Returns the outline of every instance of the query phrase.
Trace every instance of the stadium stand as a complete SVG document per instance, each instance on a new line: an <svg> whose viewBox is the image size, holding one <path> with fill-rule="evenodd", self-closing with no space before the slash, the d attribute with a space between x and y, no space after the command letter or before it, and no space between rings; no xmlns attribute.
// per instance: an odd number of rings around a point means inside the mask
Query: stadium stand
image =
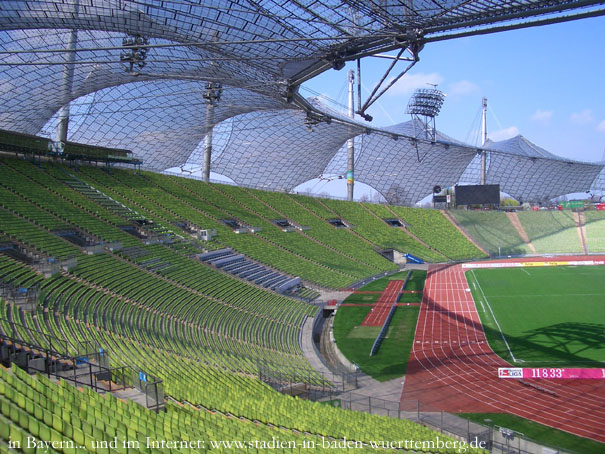
<svg viewBox="0 0 605 454"><path fill-rule="evenodd" d="M279 428L263 424L263 420L237 419L193 405L169 401L166 412L151 412L131 402L125 402L109 393L102 395L88 389L78 389L63 381L56 383L40 375L33 377L14 367L8 370L0 366L1 438L23 447L22 451L28 454L37 452L36 446L29 445L27 437L54 443L49 452L75 454L79 445L91 452L106 454L114 450L121 454L129 452L162 452L172 449L184 453L209 451L213 447L211 443L232 442L236 448L224 447L223 452L257 452L255 440L259 442L278 439L286 444L277 447L276 452L292 452L294 447L308 446L311 452L321 451L327 434L336 434L345 432L335 424L327 424L319 431L305 434L289 429L288 424ZM371 417L357 412L346 412L316 404L317 416L358 429L348 432L348 440L363 442L374 436L376 441L404 436L419 440L436 440L438 434L417 424L380 417ZM378 452L369 446L360 444L356 448L361 452ZM115 437L118 442L116 448L110 450L109 444ZM1 443L3 452L7 451L7 443ZM449 437L438 435L444 440L453 441ZM294 403L304 403L291 398ZM99 444L102 439L108 444ZM435 449L424 452L439 452ZM481 451L470 449L471 453Z"/></svg>
<svg viewBox="0 0 605 454"><path fill-rule="evenodd" d="M378 246L384 248L392 248L404 253L410 253L427 261L447 261L446 257L438 252L430 249L414 240L408 235L401 231L389 228L380 218L359 204L332 200L323 200L317 202L323 204L331 213L331 217L337 216L346 220L349 224L353 226L353 231Z"/></svg>
<svg viewBox="0 0 605 454"><path fill-rule="evenodd" d="M14 368L11 372L0 370L3 418L12 421L8 434L3 433L1 438L24 442L29 434L47 441L72 439L79 445L88 446L98 440L112 440L114 436L142 441L146 436L168 439L190 440L270 439L277 425L283 438L300 436L301 431L312 437L331 437L365 442L402 437L429 440L437 438L437 433L411 422L343 411L329 406L280 395L258 380L229 371L224 367L236 358L208 348L200 358L195 358L193 330L176 320L180 309L174 301L183 299L171 289L170 299L162 299L162 288L154 287L151 292L145 291L152 283L148 277L133 275L142 272L119 266L116 258L111 259L103 254L83 258L75 277L59 276L45 280L45 307L39 307L35 318L26 316L12 304L1 305L8 313L1 314L4 332L11 332L11 321L19 320L27 324L18 328L19 336L29 342L37 342L28 326L37 319L46 330L67 340L71 345L94 340L122 362L153 371L164 379L167 394L177 401L168 401L166 414L150 412L132 403L124 403L108 394L102 396L88 389L78 390L65 382L57 385L40 376L36 379ZM184 407L192 415L222 418L232 414L241 418L230 418L233 430L213 432L206 428L207 420L195 420L190 426L204 429L200 432L191 434L183 432L184 423L178 424L182 431L174 434L163 424L160 434L144 426L143 421L152 418L177 418ZM22 264L4 257L1 270L9 267L18 282L42 279ZM249 313L246 322L238 319L231 329L248 324ZM90 415L74 411L75 407L90 409ZM107 415L119 414L118 418L99 417L97 413ZM97 282L93 288L82 275ZM139 252L138 257L143 262L148 256ZM102 447L90 451L108 452ZM155 245L147 248L158 249L165 246ZM44 397L35 395L41 389ZM164 310L174 315L165 317ZM100 292L101 287L111 292ZM73 452L62 448L57 451Z"/></svg>
<svg viewBox="0 0 605 454"><path fill-rule="evenodd" d="M388 217L390 211L395 214L404 221L410 231L418 238L435 250L454 260L464 260L475 259L484 257L484 254L461 234L457 229L452 228L451 222L438 211L434 210L422 210L404 207L396 207L388 208L376 205L367 205L368 208L372 209L381 216ZM379 207L385 209L381 214L376 211Z"/></svg>
<svg viewBox="0 0 605 454"><path fill-rule="evenodd" d="M582 253L583 251L579 238L575 222L570 211L540 211L536 212L521 212L517 213L518 217L522 224L531 242L538 253Z"/></svg>
<svg viewBox="0 0 605 454"><path fill-rule="evenodd" d="M584 211L586 238L586 245L589 253L598 252L605 252L605 214L600 211Z"/></svg>
<svg viewBox="0 0 605 454"><path fill-rule="evenodd" d="M285 437L330 437L360 441L421 436L428 440L436 434L412 423L340 410L329 406L280 395L255 377L262 366L289 380L320 388L332 386L307 363L299 346L303 321L316 313L318 307L263 289L263 278L269 281L282 278L271 270L294 257L333 273L330 282L355 271L364 276L393 267L376 253L373 248L391 246L432 260L446 260L446 255L463 258L479 252L439 211L367 205L212 185L155 174L134 175L124 170L81 167L76 180L68 169L57 163L45 162L42 169L22 160L2 158L3 171L8 176L0 185L0 209L3 240L29 246L45 257L77 257L77 266L46 278L25 262L0 254L0 281L3 286L40 287L40 303L32 313L7 300L0 303L0 330L43 348L49 347L46 332L65 341L67 351L73 354L84 344L102 345L116 363L148 371L164 380L169 418L178 418L181 411L219 419L232 414L234 432L216 432L220 440L241 432L260 437L281 429ZM457 221L469 219L487 232L509 233L504 238L511 249L522 242L506 217L502 213L456 212ZM80 391L64 383L58 385L3 369L2 381L42 382L58 395L73 393L92 407L113 399L87 390ZM123 247L91 255L53 232L74 229L101 242L121 242ZM366 264L365 274L352 268L338 274L336 262L327 266L321 257L298 255L297 250L329 243L331 256ZM206 228L217 228L218 235L209 252L194 240L185 240L186 232L173 224L182 218ZM170 238L150 245L120 228L141 220ZM272 269L263 270L243 254L246 244L266 249ZM227 216L264 229L257 234L237 235L219 220ZM269 221L277 217L311 229L286 234ZM20 437L46 422L34 414L10 436ZM399 218L428 248L398 228L390 227L384 220L386 216ZM545 222L540 213L528 213L528 234ZM155 419L155 414L126 403L128 409ZM334 228L327 220L338 218L352 228ZM574 221L565 214L546 213L568 223ZM278 244L279 238L298 238L286 247ZM215 264L209 266L196 258L203 254ZM49 436L71 438L49 422L58 435ZM494 245L499 239L495 235L487 236ZM9 408L4 417L15 421ZM118 427L110 427L108 434L118 433ZM270 250L281 251L273 257ZM587 215L588 227L593 219Z"/></svg>
<svg viewBox="0 0 605 454"><path fill-rule="evenodd" d="M182 218L191 220L205 228L215 228L218 234L217 240L253 259L309 281L330 287L341 287L355 281L368 274L364 267L351 263L348 270L340 265L343 259L330 251L294 233L294 236L285 234L274 225L262 219L211 187L198 182L159 175L146 174L144 179L124 171L114 171L112 177L99 169L87 168L83 170L87 176L92 176L91 184L99 186L103 191L122 203L135 203L138 211L160 223L169 224ZM264 230L260 232L241 235L236 234L220 220L242 216L242 223L247 224L254 222ZM122 184L116 185L119 180Z"/></svg>
<svg viewBox="0 0 605 454"><path fill-rule="evenodd" d="M504 212L494 211L478 211L452 210L451 213L462 228L482 247L489 252L490 256L521 255L529 254L532 252L527 245L521 238L516 230L509 220Z"/></svg>

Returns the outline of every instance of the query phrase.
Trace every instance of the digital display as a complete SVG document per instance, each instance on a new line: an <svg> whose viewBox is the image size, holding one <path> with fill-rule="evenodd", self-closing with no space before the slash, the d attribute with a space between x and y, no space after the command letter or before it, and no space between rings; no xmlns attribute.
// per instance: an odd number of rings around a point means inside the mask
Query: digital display
<svg viewBox="0 0 605 454"><path fill-rule="evenodd" d="M466 205L489 204L500 204L500 187L498 183L494 185L465 185L455 186L455 192L456 204L457 206Z"/></svg>
<svg viewBox="0 0 605 454"><path fill-rule="evenodd" d="M605 368L519 368L498 368L498 377L506 379L601 379L605 380Z"/></svg>

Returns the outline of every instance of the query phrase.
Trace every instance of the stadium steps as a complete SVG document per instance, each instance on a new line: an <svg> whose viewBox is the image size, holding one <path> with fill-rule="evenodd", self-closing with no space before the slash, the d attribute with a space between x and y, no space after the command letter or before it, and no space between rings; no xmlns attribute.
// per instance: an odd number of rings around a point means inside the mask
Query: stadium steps
<svg viewBox="0 0 605 454"><path fill-rule="evenodd" d="M414 241L420 244L426 248L443 257L447 261L454 260L423 241L408 229L404 227L397 227L397 230L401 231L410 237ZM372 215L377 219L383 222L385 221L379 216L365 204L362 203L361 205L366 211ZM407 223L396 213L389 206L385 206L385 207L391 215L399 220L403 224Z"/></svg>
<svg viewBox="0 0 605 454"><path fill-rule="evenodd" d="M583 251L584 254L588 254L588 251L586 243L586 236L585 217L583 212L577 211L572 212L573 217L576 227L579 239L582 245Z"/></svg>
<svg viewBox="0 0 605 454"><path fill-rule="evenodd" d="M174 315L169 313L165 313L158 310L152 310L144 305L140 304L121 295L115 295L115 298L125 302L129 302L131 307L135 307L139 316L143 313L153 313L155 316L160 315L164 318L173 320L183 327L190 323L185 320L175 319ZM141 326L133 322L132 320L125 322L123 318L125 312L133 313L128 309L121 309L118 314L113 313L112 317L113 321L118 323L113 325L113 331L118 332L123 330L119 327L134 326ZM65 315L61 312L57 312L51 308L50 311L51 320L53 320L55 326L54 330L58 330L65 336L69 336L59 322L61 317ZM154 345L158 348L166 348L163 346L159 345L151 339L147 339L146 342L150 345ZM224 337L225 335L219 332L215 332L212 336L219 336ZM133 338L133 333L131 332L128 337ZM76 320L76 323L83 321ZM84 280L79 280L82 282L87 282ZM139 329L138 332L144 332ZM238 339L233 339L231 340L235 341ZM67 326L73 326L73 324Z"/></svg>
<svg viewBox="0 0 605 454"><path fill-rule="evenodd" d="M354 257L338 249L307 234L303 231L298 231L297 229L296 233L313 242L338 254L343 256L349 260L353 260L363 264L369 268L379 271L383 270L371 264L366 262L362 259ZM275 211L278 214L292 224L298 224L298 222L290 218L260 198L255 194L245 188L240 188L245 192L268 208ZM226 195L229 197L235 202L239 203L240 205L245 206L240 202L235 200L230 195ZM265 217L260 216L269 222L271 221Z"/></svg>
<svg viewBox="0 0 605 454"><path fill-rule="evenodd" d="M65 185L62 180L58 180L54 174L57 170L52 167L40 169L28 163L18 162L12 162L5 170L13 172L21 178L12 188L21 198L38 206L40 200L45 203L43 208L48 212L70 224L76 225L82 230L105 241L121 241L124 245L133 244L134 239L117 228L122 223L121 219L108 211L103 207L87 199L81 194ZM29 184L23 184L24 178Z"/></svg>
<svg viewBox="0 0 605 454"><path fill-rule="evenodd" d="M349 273L342 272L329 267L317 261L304 256L298 253L259 235L252 233L250 234L275 248L288 253L325 270L328 270L332 273L351 279L355 279L355 277ZM187 201L179 198L168 189L163 189L179 201L179 203L187 205L191 208L212 219L219 224L221 220L201 210ZM157 206L157 202L131 186L128 187L138 196L146 200L151 204ZM162 207L162 209L172 214L174 218L180 218L179 214L167 207ZM212 205L212 202L202 199L199 195L194 193L187 188L183 188L207 204ZM229 212L219 207L216 207L228 217L233 217ZM161 218L169 222L172 221L164 217ZM116 178L112 175L108 175L107 177ZM103 183L96 180L101 186ZM138 203L135 199L133 203ZM147 179L151 184L153 182Z"/></svg>
<svg viewBox="0 0 605 454"><path fill-rule="evenodd" d="M115 200L103 192L79 179L73 175L69 175L70 178L66 179L64 182L74 189L110 210L132 222L144 221L148 221L148 219L129 207ZM174 233L159 225L158 228L151 228L147 225L144 226L159 235L174 235Z"/></svg>
<svg viewBox="0 0 605 454"><path fill-rule="evenodd" d="M302 258L304 258L318 265L323 266L334 271L334 268L328 267L322 263L310 257L304 256L296 251L285 246L272 239L262 235L263 234L257 235L273 245L284 249ZM327 249L350 260L354 260L353 258L313 238L303 234L303 232L295 231L290 233L290 235L298 235L319 245L323 249ZM246 205L236 199L230 194L221 189L219 185L212 185L212 189L218 192L223 196L230 200L231 202L244 209L249 209ZM254 215L267 223L272 225L271 220L256 211ZM248 192L249 195L269 209L275 211L274 209L257 198L252 194ZM346 272L341 272L351 278L355 277L353 274ZM235 217L238 222L245 224L247 223L242 220ZM228 212L231 216L234 213ZM369 267L371 265L362 264Z"/></svg>
<svg viewBox="0 0 605 454"><path fill-rule="evenodd" d="M439 210L444 217L459 231L462 235L486 256L490 256L489 255L488 251L483 248L457 221L451 214L448 210Z"/></svg>
<svg viewBox="0 0 605 454"><path fill-rule="evenodd" d="M304 234L314 238L333 247L363 263L369 263L378 270L387 271L397 268L393 263L376 254L371 244L358 238L347 229L336 229L328 222L297 201L304 197L277 192L262 191L248 188L241 189L254 194L268 206L289 219L293 219L297 224L307 226L309 230L304 230Z"/></svg>
<svg viewBox="0 0 605 454"><path fill-rule="evenodd" d="M410 236L405 233L387 226L384 221L374 214L361 204L349 202L343 202L327 199L319 201L320 205L328 208L340 218L344 219L348 224L355 226L350 230L354 230L359 234L367 238L372 238L379 248L391 248L406 253L410 253L427 261L443 261L444 256L433 251L413 240Z"/></svg>
<svg viewBox="0 0 605 454"><path fill-rule="evenodd" d="M289 195L292 201L296 204L302 209L305 210L323 222L327 221L309 207L303 204L295 197ZM358 239L372 247L372 251L377 245L368 239L364 237L349 229L346 230L353 235ZM327 206L323 205L325 209L330 211L335 217L339 217L339 215L330 210ZM319 203L321 203L319 199L313 198Z"/></svg>
<svg viewBox="0 0 605 454"><path fill-rule="evenodd" d="M174 286L192 293L196 295L213 301L218 304L237 312L243 313L249 316L255 316L270 322L276 322L277 320L271 318L264 314L255 313L250 310L213 297L202 293L178 282L163 276L155 274L143 267L140 267L141 271L151 274L156 278L174 285ZM117 256L114 257L126 263L131 264L127 260ZM258 267L264 269L260 264ZM184 319L182 323L187 323Z"/></svg>
<svg viewBox="0 0 605 454"><path fill-rule="evenodd" d="M346 276L331 268L319 265L294 255L281 247L271 248L266 247L267 241L255 235L233 236L231 231L218 220L224 218L224 214L208 200L216 200L209 193L215 191L208 186L199 182L182 178L167 177L162 175L148 175L156 184L165 191L178 195L183 202L179 207L192 211L194 216L201 216L215 225L220 234L224 236L222 243L228 242L230 246L260 262L270 264L274 267L290 274L302 274L306 280L331 288L339 288L351 281L351 278ZM197 207L202 203L204 212ZM216 241L221 244L221 239Z"/></svg>
<svg viewBox="0 0 605 454"><path fill-rule="evenodd" d="M321 200L318 198L313 200L324 209L328 211L332 214L334 218L339 218L343 217L328 206ZM376 243L362 235L352 229L347 229L358 238L370 244L374 248L381 247Z"/></svg>
<svg viewBox="0 0 605 454"><path fill-rule="evenodd" d="M166 235L172 238L178 238L178 235L170 228L166 225L171 225L174 219L168 219L159 215L154 211L151 216L147 216L136 211L129 207L118 199L124 198L124 201L130 205L138 205L144 211L149 211L145 207L141 206L140 201L128 197L118 190L119 186L110 187L108 182L105 182L98 179L98 175L92 175L90 168L81 168L81 172L88 178L92 180L99 187L103 188L103 192L96 188L95 189L115 202L114 206L123 206L140 217L132 219L126 218L130 221L151 221L153 224L143 224L143 227L153 233L160 235ZM151 202L155 202L146 195L135 189L130 189L138 195L136 196ZM104 178L123 184L125 183L118 179L112 174L103 175ZM158 216L167 224L164 225L156 220ZM113 193L114 197L110 197L109 193Z"/></svg>
<svg viewBox="0 0 605 454"><path fill-rule="evenodd" d="M532 253L537 253L537 252L534 246L531 242L516 212L505 212L506 216L509 220L521 238L525 243Z"/></svg>
<svg viewBox="0 0 605 454"><path fill-rule="evenodd" d="M275 248L297 257L305 261L313 264L321 268L350 279L355 278L348 273L340 272L329 267L321 263L306 257L292 250L286 248L281 245L274 242L269 239L253 233L248 234L252 235ZM182 183L177 182L178 185L205 203L211 204L211 202L203 198L198 194L194 193L188 188L180 184ZM182 201L186 204L217 222L221 220L208 213L201 211L196 207L186 201ZM223 211L226 217L231 217L238 219L233 216L227 211ZM238 220L244 224L241 220Z"/></svg>
<svg viewBox="0 0 605 454"><path fill-rule="evenodd" d="M55 232L59 231L72 231L88 239L97 244L103 243L103 240L93 233L71 223L66 219L59 218L39 204L35 202L22 199L18 193L11 191L14 196L12 203L8 202L0 203L3 207L14 215L28 222L34 226L47 232L71 244L75 244ZM76 245L81 251L84 252L84 247ZM14 204L19 200L21 201L20 206ZM32 208L36 210L36 214L31 212ZM45 216L38 216L42 212Z"/></svg>

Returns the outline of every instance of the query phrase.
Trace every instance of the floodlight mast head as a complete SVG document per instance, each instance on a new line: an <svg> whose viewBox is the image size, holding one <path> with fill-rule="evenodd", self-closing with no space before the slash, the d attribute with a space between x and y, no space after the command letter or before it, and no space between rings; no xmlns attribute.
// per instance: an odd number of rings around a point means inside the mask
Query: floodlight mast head
<svg viewBox="0 0 605 454"><path fill-rule="evenodd" d="M411 97L407 107L407 113L411 114L416 138L424 138L434 142L436 138L435 118L439 113L444 101L446 95L439 90L434 88L430 89L417 89ZM423 126L421 131L416 131L417 123Z"/></svg>

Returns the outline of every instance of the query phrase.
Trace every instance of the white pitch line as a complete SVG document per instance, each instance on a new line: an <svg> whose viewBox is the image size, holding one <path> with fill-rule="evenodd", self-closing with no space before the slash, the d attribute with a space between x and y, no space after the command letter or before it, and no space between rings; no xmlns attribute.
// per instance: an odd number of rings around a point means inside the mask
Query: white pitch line
<svg viewBox="0 0 605 454"><path fill-rule="evenodd" d="M474 270L471 270L471 272L487 306L488 307L497 326L502 338L505 343L510 354L514 362L518 362L513 353L507 341L491 307L488 300L485 295L479 282L475 275Z"/></svg>

